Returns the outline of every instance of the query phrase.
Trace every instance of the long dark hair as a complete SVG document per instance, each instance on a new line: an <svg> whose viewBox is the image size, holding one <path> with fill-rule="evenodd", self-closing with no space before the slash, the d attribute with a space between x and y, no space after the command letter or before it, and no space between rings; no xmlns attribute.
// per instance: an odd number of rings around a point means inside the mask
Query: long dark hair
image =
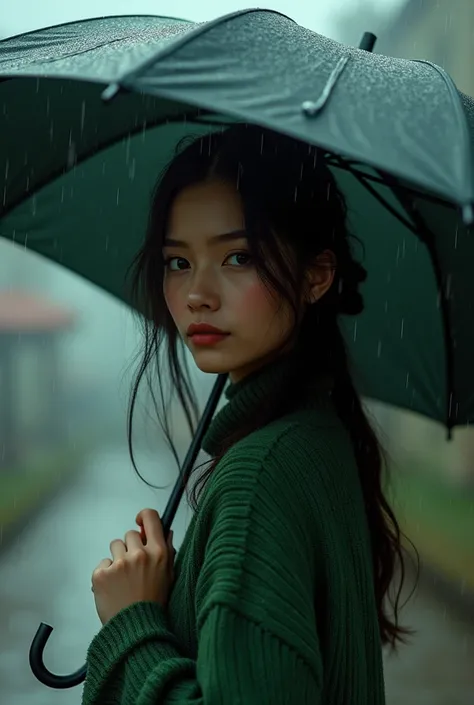
<svg viewBox="0 0 474 705"><path fill-rule="evenodd" d="M366 277L365 269L354 259L351 249L345 201L320 149L263 128L241 124L194 139L187 138L179 144L174 158L159 179L153 196L146 239L133 264L132 291L136 308L141 311L145 344L143 356L134 381L128 413L128 441L132 462L138 474L132 447L132 421L140 382L146 376L161 426L177 461L178 457L172 441L161 379L168 378L177 394L192 434L198 418L198 405L188 374L182 343L163 297L164 265L162 251L170 207L177 194L187 187L214 178L234 185L240 193L251 259L263 284L292 306L295 324L292 331L298 363L294 365L293 375L283 379L244 427L238 428L226 439L206 470L195 483L189 500L195 511L199 510L199 496L217 463L232 445L257 428L285 414L310 380L323 373L331 376L335 383L333 397L337 412L350 434L359 471L371 537L376 599L382 644L397 650L397 641L406 642L403 636L416 632L398 625L398 603L405 575L400 528L384 493L387 465L377 437L366 416L352 380L343 337L339 328L338 315L358 315L364 308L359 286ZM317 303L307 307L302 317L300 305L307 265L326 249L332 251L336 262L333 286ZM397 557L400 561L401 581L393 608L395 621L390 620L385 610L384 602L395 574ZM157 406L152 384L158 380L161 393L161 410ZM282 252L281 241L290 246L294 257L289 258ZM163 346L167 355L167 372L163 371L160 356Z"/></svg>

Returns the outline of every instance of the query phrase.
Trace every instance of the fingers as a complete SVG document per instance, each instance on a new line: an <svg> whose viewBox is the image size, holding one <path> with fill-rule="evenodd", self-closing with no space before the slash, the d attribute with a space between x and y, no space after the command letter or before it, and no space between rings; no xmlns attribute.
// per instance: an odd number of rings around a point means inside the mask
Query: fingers
<svg viewBox="0 0 474 705"><path fill-rule="evenodd" d="M143 509L137 514L136 519L136 523L140 525L143 525L144 519L145 516L149 516L151 514L155 514L159 516L155 509L146 508L144 509Z"/></svg>
<svg viewBox="0 0 474 705"><path fill-rule="evenodd" d="M97 578L98 575L104 570L110 567L113 563L112 559L106 558L102 559L93 572L92 577L92 582L94 583ZM91 590L94 592L94 587L92 584Z"/></svg>
<svg viewBox="0 0 474 705"><path fill-rule="evenodd" d="M124 540L126 547L128 551L136 549L143 549L144 542L142 539L142 534L135 530L129 530L125 535Z"/></svg>
<svg viewBox="0 0 474 705"><path fill-rule="evenodd" d="M174 532L171 529L168 535L168 538L165 542L163 527L161 519L157 511L153 509L147 508L140 511L136 516L135 520L140 529L140 534L143 545L146 545L152 541L158 546L166 544L170 552L174 555L177 553L172 544Z"/></svg>
<svg viewBox="0 0 474 705"><path fill-rule="evenodd" d="M162 524L160 517L157 511L152 509L144 509L136 516L136 523L143 528L148 543L152 542L158 545L163 546L165 543Z"/></svg>
<svg viewBox="0 0 474 705"><path fill-rule="evenodd" d="M123 541L118 539L114 539L116 540L111 541L109 546L113 559L116 560L125 556L127 549Z"/></svg>

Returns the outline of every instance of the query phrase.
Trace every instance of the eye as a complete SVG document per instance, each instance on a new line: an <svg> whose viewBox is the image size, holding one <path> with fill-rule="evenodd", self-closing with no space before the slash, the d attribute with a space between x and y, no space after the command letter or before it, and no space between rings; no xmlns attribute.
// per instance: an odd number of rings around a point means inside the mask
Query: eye
<svg viewBox="0 0 474 705"><path fill-rule="evenodd" d="M166 270L172 272L185 271L186 265L190 265L184 257L173 257L164 258L163 263ZM251 257L249 253L245 251L240 251L229 255L224 262L227 262L233 258L235 258L236 262L230 262L230 266L243 267L248 266L251 261Z"/></svg>
<svg viewBox="0 0 474 705"><path fill-rule="evenodd" d="M231 264L231 266L236 266L241 267L249 265L251 261L251 257L249 253L244 251L240 251L230 255L226 258L226 262L232 258L237 258L237 264Z"/></svg>
<svg viewBox="0 0 474 705"><path fill-rule="evenodd" d="M184 262L185 263L188 261L184 258L180 257L168 257L170 258L165 258L163 263L164 263L165 270L166 269L170 271L182 271L182 267L178 265ZM177 268L172 269L174 268L170 264L176 260L177 266L178 264Z"/></svg>

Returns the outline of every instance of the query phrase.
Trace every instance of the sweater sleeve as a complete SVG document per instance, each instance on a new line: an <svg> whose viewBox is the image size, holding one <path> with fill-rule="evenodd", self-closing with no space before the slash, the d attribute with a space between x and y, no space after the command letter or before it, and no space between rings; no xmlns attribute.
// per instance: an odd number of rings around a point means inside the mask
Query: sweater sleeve
<svg viewBox="0 0 474 705"><path fill-rule="evenodd" d="M196 588L198 651L196 661L183 657L173 635L168 628L164 611L155 603L138 603L122 611L106 624L89 648L88 673L83 695L83 705L235 705L286 705L292 703L317 705L322 702L322 663L314 613L314 572L311 566L311 541L306 539L303 522L295 520L305 512L301 506L292 508L292 503L301 501L284 472L284 455L274 446L265 458L250 454L243 463L241 455L230 452L215 470L206 504L211 516L210 531L204 561Z"/></svg>

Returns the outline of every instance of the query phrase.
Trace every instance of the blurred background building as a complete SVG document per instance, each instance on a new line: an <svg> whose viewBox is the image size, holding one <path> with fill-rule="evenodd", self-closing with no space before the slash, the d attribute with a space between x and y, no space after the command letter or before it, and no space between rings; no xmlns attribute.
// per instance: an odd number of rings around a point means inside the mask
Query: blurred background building
<svg viewBox="0 0 474 705"><path fill-rule="evenodd" d="M33 452L50 444L63 442L68 429L64 425L64 410L69 406L68 389L64 387L64 362L58 355L61 334L74 324L75 316L72 312L20 291L12 292L0 292L0 467L10 467L24 460Z"/></svg>

